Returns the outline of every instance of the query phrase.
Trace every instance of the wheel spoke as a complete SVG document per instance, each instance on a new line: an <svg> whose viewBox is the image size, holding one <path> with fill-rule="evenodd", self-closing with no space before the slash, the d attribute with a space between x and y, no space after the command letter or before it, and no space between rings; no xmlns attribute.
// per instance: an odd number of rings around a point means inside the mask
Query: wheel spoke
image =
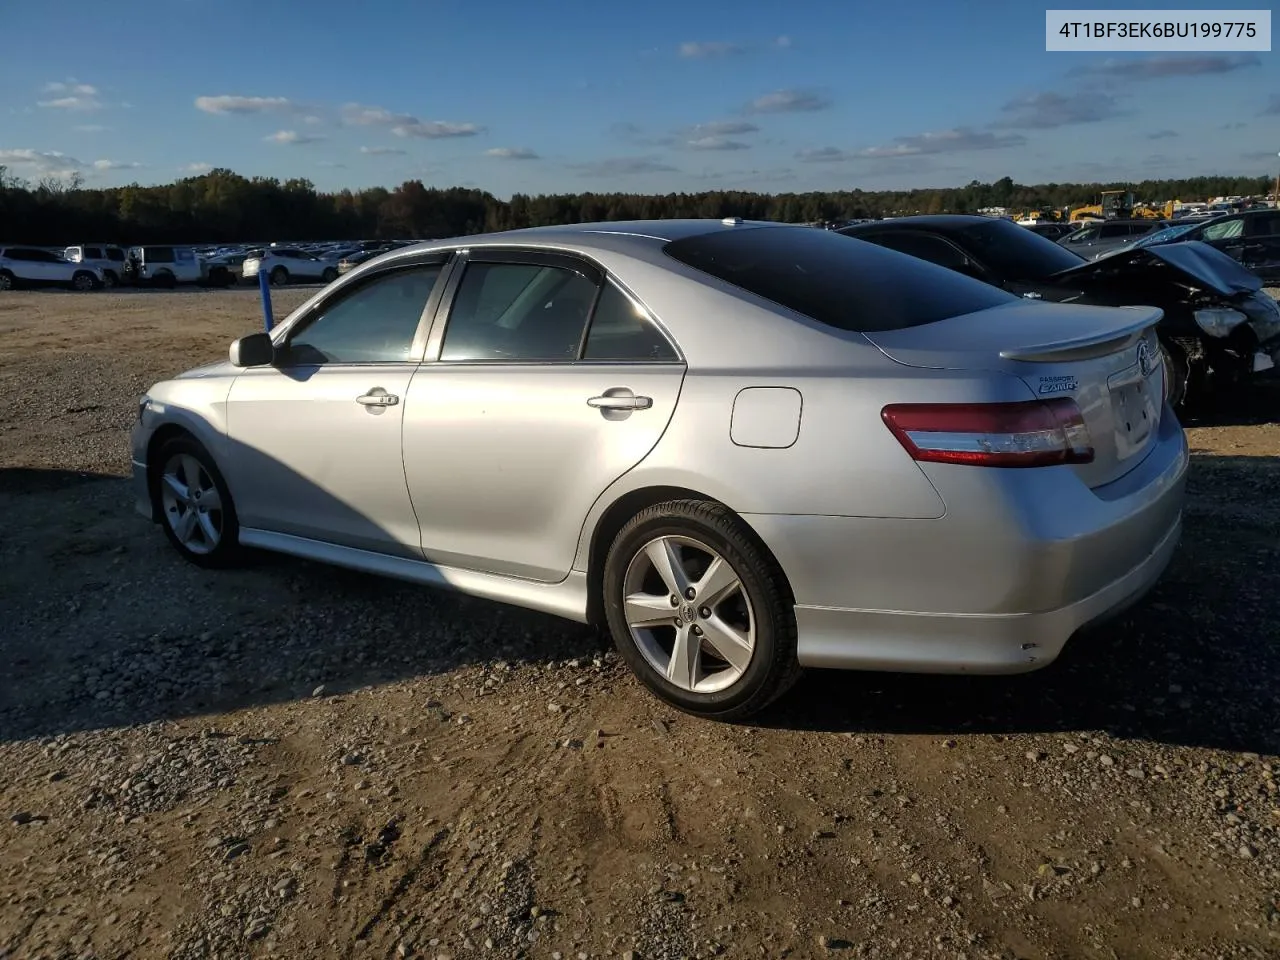
<svg viewBox="0 0 1280 960"><path fill-rule="evenodd" d="M172 473L165 473L162 479L163 483L177 500L184 503L189 499L190 494L188 488L179 477Z"/></svg>
<svg viewBox="0 0 1280 960"><path fill-rule="evenodd" d="M707 644L736 670L740 672L747 670L753 652L753 639L750 634L740 631L717 616L701 621L704 631L703 642Z"/></svg>
<svg viewBox="0 0 1280 960"><path fill-rule="evenodd" d="M183 479L189 490L200 489L200 475L201 471L200 464L192 457L188 455L183 457L180 462Z"/></svg>
<svg viewBox="0 0 1280 960"><path fill-rule="evenodd" d="M673 624L676 612L670 604L668 597L649 594L631 594L624 599L624 612L628 625L634 629L650 629L657 626L669 626Z"/></svg>
<svg viewBox="0 0 1280 960"><path fill-rule="evenodd" d="M197 514L195 510L189 508L176 519L174 526L174 531L179 540L185 544L190 542L197 524Z"/></svg>
<svg viewBox="0 0 1280 960"><path fill-rule="evenodd" d="M682 598L689 584L681 563L679 548L667 538L661 538L652 542L645 547L645 553L661 578L664 584L671 594Z"/></svg>
<svg viewBox="0 0 1280 960"><path fill-rule="evenodd" d="M222 509L219 493L215 487L211 486L200 491L199 506L203 507L206 511L214 511Z"/></svg>
<svg viewBox="0 0 1280 960"><path fill-rule="evenodd" d="M696 683L698 670L700 663L700 639L692 633L688 625L677 628L675 641L666 672L667 679L683 689L692 690Z"/></svg>
<svg viewBox="0 0 1280 960"><path fill-rule="evenodd" d="M196 513L198 524L206 544L211 548L216 546L219 540L220 535L218 530L208 513L202 511Z"/></svg>
<svg viewBox="0 0 1280 960"><path fill-rule="evenodd" d="M695 585L698 604L714 607L740 588L740 581L730 564L717 555L707 569L702 577Z"/></svg>

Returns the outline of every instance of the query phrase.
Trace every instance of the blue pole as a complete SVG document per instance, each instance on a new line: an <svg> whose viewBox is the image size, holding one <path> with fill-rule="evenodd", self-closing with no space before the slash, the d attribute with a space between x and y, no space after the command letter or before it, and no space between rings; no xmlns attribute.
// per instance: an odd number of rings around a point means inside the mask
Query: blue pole
<svg viewBox="0 0 1280 960"><path fill-rule="evenodd" d="M273 326L273 316L268 272L260 267L258 275L262 304L265 331L269 334Z"/></svg>

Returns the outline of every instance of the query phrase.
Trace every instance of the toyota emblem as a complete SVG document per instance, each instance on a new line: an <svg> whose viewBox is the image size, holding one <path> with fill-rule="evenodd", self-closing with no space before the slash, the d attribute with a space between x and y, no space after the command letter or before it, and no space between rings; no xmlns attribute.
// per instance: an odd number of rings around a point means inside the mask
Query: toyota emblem
<svg viewBox="0 0 1280 960"><path fill-rule="evenodd" d="M1154 371L1155 365L1149 343L1145 339L1138 344L1137 353L1137 359L1142 376L1147 377Z"/></svg>

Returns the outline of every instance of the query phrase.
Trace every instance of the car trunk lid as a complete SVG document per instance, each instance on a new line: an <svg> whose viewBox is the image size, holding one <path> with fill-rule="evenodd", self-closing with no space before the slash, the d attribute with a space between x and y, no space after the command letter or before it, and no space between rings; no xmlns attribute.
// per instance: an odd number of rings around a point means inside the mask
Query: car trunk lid
<svg viewBox="0 0 1280 960"><path fill-rule="evenodd" d="M1070 398L1078 405L1095 452L1092 461L1071 466L1091 488L1117 480L1140 462L1156 434L1164 404L1164 368L1154 328L1163 315L1159 309L1148 307L1110 308L1020 301L914 328L866 333L867 338L890 359L908 366L970 372L988 369L1019 378L1036 399Z"/></svg>

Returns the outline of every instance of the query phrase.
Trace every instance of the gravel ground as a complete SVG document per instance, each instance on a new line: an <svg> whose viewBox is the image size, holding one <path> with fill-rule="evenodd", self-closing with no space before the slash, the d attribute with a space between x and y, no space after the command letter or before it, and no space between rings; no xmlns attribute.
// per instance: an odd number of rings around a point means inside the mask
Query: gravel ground
<svg viewBox="0 0 1280 960"><path fill-rule="evenodd" d="M184 563L130 507L125 436L138 394L156 379L223 355L228 341L258 323L253 291L7 295L0 297L0 795L0 958L620 957L1149 958L1259 958L1280 956L1280 708L1280 509L1280 384L1261 385L1213 422L1188 426L1194 455L1184 542L1163 583L1128 617L1073 643L1055 666L1011 679L809 673L787 699L749 726L706 723L670 711L645 694L594 632L548 617L282 558L260 557L247 569L209 574ZM277 315L307 292L277 294Z"/></svg>

